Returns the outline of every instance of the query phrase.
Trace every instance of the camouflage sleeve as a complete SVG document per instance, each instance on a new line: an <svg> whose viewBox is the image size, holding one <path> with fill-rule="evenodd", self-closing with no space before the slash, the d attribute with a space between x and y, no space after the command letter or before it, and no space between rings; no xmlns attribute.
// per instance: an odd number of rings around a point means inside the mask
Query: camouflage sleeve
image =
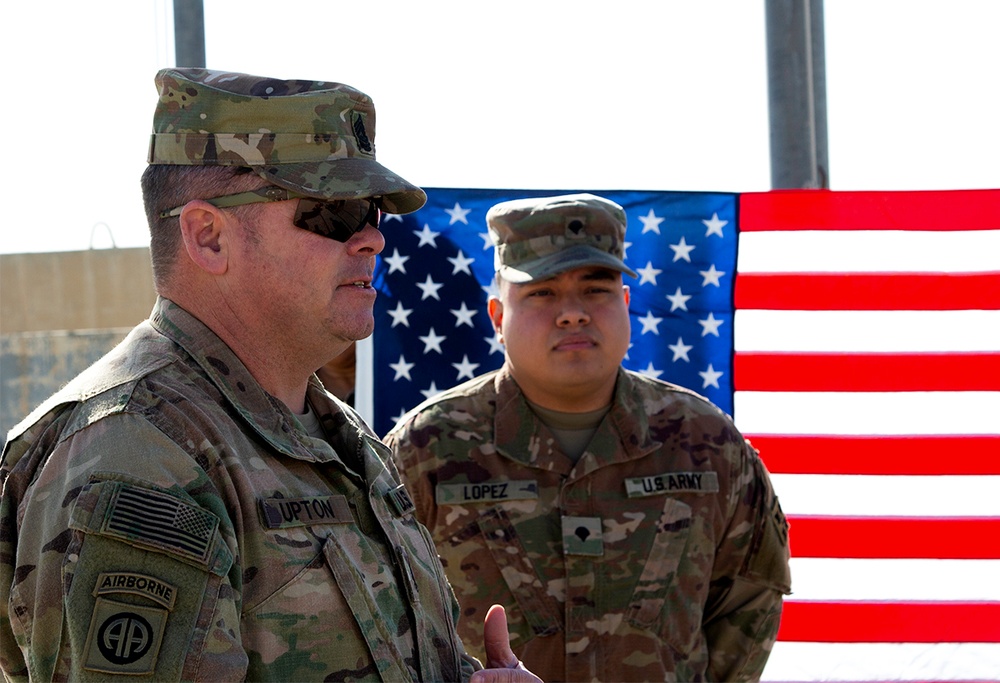
<svg viewBox="0 0 1000 683"><path fill-rule="evenodd" d="M733 498L735 511L717 555L703 627L710 655L709 679L722 681L748 681L759 680L777 636L784 595L791 592L789 561L788 526L767 472L756 451L748 443L744 450L745 459L739 471Z"/></svg>
<svg viewBox="0 0 1000 683"><path fill-rule="evenodd" d="M95 422L56 446L33 482L15 467L5 484L18 488L15 532L10 527L11 515L5 511L5 533L16 533L12 540L14 574L8 598L10 618L3 625L5 643L12 638L20 652L20 662L11 660L11 670L25 673L33 680L103 680L117 676L149 676L157 680L241 680L246 672L247 658L241 647L237 589L232 584L234 561L221 501L206 492L212 490L203 473L185 452L139 416L115 415Z"/></svg>
<svg viewBox="0 0 1000 683"><path fill-rule="evenodd" d="M392 456L389 466L392 471L405 485L415 507L414 515L425 528L431 547L434 547L433 537L426 527L429 511L428 505L432 499L428 497L427 492L416 476L415 449L406 447L410 444L406 436L407 430L395 429L385 436L383 441L391 452ZM473 673L483 668L483 664L476 658L468 653L464 641L461 648L462 654L462 681L468 681ZM449 582L448 591L451 596L451 609L454 623L458 623L460 616L460 605ZM455 638L462 641L457 632Z"/></svg>
<svg viewBox="0 0 1000 683"><path fill-rule="evenodd" d="M415 515L422 524L430 526L430 517L432 512L433 494L428 492L429 485L422 473L421 463L419 456L421 452L410 440L411 428L407 427L398 427L387 434L383 440L392 453L393 466L397 469L397 474L406 486L415 507Z"/></svg>

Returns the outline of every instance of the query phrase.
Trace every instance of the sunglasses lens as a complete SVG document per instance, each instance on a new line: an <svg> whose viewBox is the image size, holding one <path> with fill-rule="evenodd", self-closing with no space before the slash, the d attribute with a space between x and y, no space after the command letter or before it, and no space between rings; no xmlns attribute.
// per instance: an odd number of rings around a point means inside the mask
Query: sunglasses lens
<svg viewBox="0 0 1000 683"><path fill-rule="evenodd" d="M303 198L298 200L298 206L293 223L298 227L340 242L346 242L369 223L377 229L379 220L379 210L373 200L339 200L331 202Z"/></svg>

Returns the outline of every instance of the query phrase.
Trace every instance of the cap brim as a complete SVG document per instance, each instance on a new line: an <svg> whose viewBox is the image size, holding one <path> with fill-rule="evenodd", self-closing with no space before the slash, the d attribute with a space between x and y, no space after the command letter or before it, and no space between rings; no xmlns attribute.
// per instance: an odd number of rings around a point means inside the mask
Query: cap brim
<svg viewBox="0 0 1000 683"><path fill-rule="evenodd" d="M382 197L382 209L388 213L405 214L417 211L426 203L426 195L424 191L372 159L353 157L315 162L304 162L284 164L270 164L254 167L258 174L278 186L320 199L349 199L373 197Z"/></svg>
<svg viewBox="0 0 1000 683"><path fill-rule="evenodd" d="M634 278L638 276L622 261L612 254L586 245L577 245L542 258L521 264L516 268L502 265L499 271L500 277L512 283L518 284L545 279L576 268L592 266L607 268L621 272Z"/></svg>

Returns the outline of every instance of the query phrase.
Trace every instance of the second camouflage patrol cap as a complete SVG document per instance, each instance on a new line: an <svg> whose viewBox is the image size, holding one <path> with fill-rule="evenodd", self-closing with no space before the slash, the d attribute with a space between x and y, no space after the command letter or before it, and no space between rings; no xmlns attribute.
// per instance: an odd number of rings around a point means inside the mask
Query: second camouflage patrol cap
<svg viewBox="0 0 1000 683"><path fill-rule="evenodd" d="M522 283L548 278L567 270L587 266L602 266L636 277L636 273L623 262L626 218L623 208L610 200L590 194L574 194L558 196L512 200L495 205L487 213L486 220L489 234L495 246L495 267L500 276L509 282Z"/></svg>
<svg viewBox="0 0 1000 683"><path fill-rule="evenodd" d="M306 80L286 80L198 68L170 68L159 71L155 78L160 100L155 110L148 157L149 164L190 165L246 165L275 185L321 199L383 198L382 209L400 215L418 210L426 201L425 192L375 161L375 109L370 97L350 86L338 83Z"/></svg>

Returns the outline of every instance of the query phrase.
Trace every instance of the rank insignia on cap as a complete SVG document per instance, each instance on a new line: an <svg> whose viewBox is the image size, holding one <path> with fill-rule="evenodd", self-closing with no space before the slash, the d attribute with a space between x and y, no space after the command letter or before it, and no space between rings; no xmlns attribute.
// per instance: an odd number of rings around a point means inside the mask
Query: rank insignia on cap
<svg viewBox="0 0 1000 683"><path fill-rule="evenodd" d="M352 125L359 149L368 152L372 152L372 146L364 125L364 118L362 114L356 112L352 113Z"/></svg>

